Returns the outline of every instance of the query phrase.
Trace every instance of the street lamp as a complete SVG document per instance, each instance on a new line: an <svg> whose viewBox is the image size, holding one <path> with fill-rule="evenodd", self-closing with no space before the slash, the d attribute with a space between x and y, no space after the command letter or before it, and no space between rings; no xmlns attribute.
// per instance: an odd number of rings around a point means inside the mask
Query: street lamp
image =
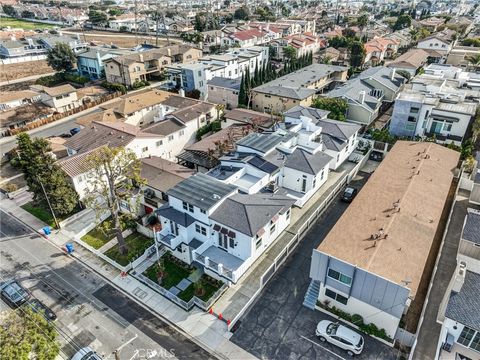
<svg viewBox="0 0 480 360"><path fill-rule="evenodd" d="M53 217L56 227L56 228L60 229L60 226L54 212L47 194L43 184L38 176L38 174L36 177L42 189L47 202Z"/></svg>

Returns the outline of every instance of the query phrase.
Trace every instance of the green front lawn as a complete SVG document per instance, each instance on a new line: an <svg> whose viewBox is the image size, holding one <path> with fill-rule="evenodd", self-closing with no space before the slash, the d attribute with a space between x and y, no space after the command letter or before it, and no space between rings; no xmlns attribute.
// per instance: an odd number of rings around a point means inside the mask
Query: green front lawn
<svg viewBox="0 0 480 360"><path fill-rule="evenodd" d="M125 240L128 249L128 253L125 255L120 254L119 251L118 245L114 246L105 252L104 254L119 264L125 266L143 254L147 248L154 244L154 238L149 238L137 232L133 232L133 233L126 237Z"/></svg>
<svg viewBox="0 0 480 360"><path fill-rule="evenodd" d="M0 20L0 25L1 27L5 27L9 26L12 28L21 28L25 30L46 29L51 29L57 27L58 25L47 24L47 23L32 22L20 19L17 19L5 17L1 17Z"/></svg>
<svg viewBox="0 0 480 360"><path fill-rule="evenodd" d="M183 263L179 260L175 258L170 254L168 253L162 256L165 268L163 277L160 285L167 290L176 285L183 279L188 277L194 270L194 268ZM145 275L151 280L156 283L158 283L158 275L159 271L158 264L156 263L145 271Z"/></svg>
<svg viewBox="0 0 480 360"><path fill-rule="evenodd" d="M180 293L178 295L179 298L187 302L195 296L205 302L209 300L214 294L222 285L222 283L214 279L209 276L204 274L199 281L202 282L204 291L203 295L199 295L195 294L195 286L193 283Z"/></svg>
<svg viewBox="0 0 480 360"><path fill-rule="evenodd" d="M104 232L99 223L97 226L88 232L88 233L81 237L81 240L96 249L98 249L111 240L115 237L114 231ZM110 219L109 217L105 222Z"/></svg>
<svg viewBox="0 0 480 360"><path fill-rule="evenodd" d="M50 209L46 209L39 205L36 205L33 201L20 206L25 210L42 221L49 225L50 227L55 228L55 222L52 214ZM61 216L57 216L58 223L80 211L81 209L77 207L73 212L67 215Z"/></svg>

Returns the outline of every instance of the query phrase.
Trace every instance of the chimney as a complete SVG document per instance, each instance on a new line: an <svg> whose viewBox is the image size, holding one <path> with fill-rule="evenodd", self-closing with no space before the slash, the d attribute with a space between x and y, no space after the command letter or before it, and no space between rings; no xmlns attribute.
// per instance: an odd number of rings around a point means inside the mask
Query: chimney
<svg viewBox="0 0 480 360"><path fill-rule="evenodd" d="M17 40L15 34L11 34L10 36L10 40L12 41L16 41Z"/></svg>
<svg viewBox="0 0 480 360"><path fill-rule="evenodd" d="M363 104L365 101L365 96L366 94L364 90L363 90L359 92L359 97L358 99L361 104Z"/></svg>
<svg viewBox="0 0 480 360"><path fill-rule="evenodd" d="M391 68L390 73L390 79L393 80L394 80L396 74L396 70L395 68Z"/></svg>
<svg viewBox="0 0 480 360"><path fill-rule="evenodd" d="M167 48L167 53L170 58L172 55L171 48Z"/></svg>
<svg viewBox="0 0 480 360"><path fill-rule="evenodd" d="M466 271L467 271L466 267L466 263L462 261L459 265L455 274L454 279L453 277L452 291L458 293L460 292L465 280Z"/></svg>
<svg viewBox="0 0 480 360"><path fill-rule="evenodd" d="M80 35L78 32L76 35L76 38L79 42L81 40Z"/></svg>
<svg viewBox="0 0 480 360"><path fill-rule="evenodd" d="M182 97L185 97L185 90L184 89L180 89L179 91L179 95Z"/></svg>
<svg viewBox="0 0 480 360"><path fill-rule="evenodd" d="M140 62L144 62L144 59L143 54L139 54L139 56Z"/></svg>

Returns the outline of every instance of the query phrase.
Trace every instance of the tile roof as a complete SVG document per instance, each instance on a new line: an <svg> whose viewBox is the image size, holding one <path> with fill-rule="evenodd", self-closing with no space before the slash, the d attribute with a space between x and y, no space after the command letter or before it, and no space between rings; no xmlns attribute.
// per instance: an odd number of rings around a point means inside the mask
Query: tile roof
<svg viewBox="0 0 480 360"><path fill-rule="evenodd" d="M177 120L172 118L168 119L161 121L157 122L145 128L144 127L144 131L154 134L163 136L167 136L180 130L185 128L186 126Z"/></svg>
<svg viewBox="0 0 480 360"><path fill-rule="evenodd" d="M295 200L286 196L275 194L260 193L251 195L240 194L236 194L228 198L210 215L210 219L244 234L251 237L255 236L258 232L270 222L275 215L285 213L295 202Z"/></svg>
<svg viewBox="0 0 480 360"><path fill-rule="evenodd" d="M34 103L25 105L1 112L0 115L0 127L7 127L11 125L21 124L24 122L28 123L49 115L53 114L54 111L55 110L39 102Z"/></svg>
<svg viewBox="0 0 480 360"><path fill-rule="evenodd" d="M201 173L197 173L179 183L167 192L168 195L189 203L203 210L208 210L219 202L224 198L233 193L238 189L232 185L224 183L210 176Z"/></svg>
<svg viewBox="0 0 480 360"><path fill-rule="evenodd" d="M263 128L268 128L272 127L276 118L274 115L272 120L272 114L263 113L248 109L238 108L226 112L224 116L227 119L229 119L243 123L250 124L256 123L254 124Z"/></svg>
<svg viewBox="0 0 480 360"><path fill-rule="evenodd" d="M70 93L75 92L76 92L76 90L72 85L68 84L63 84L65 85L61 85L53 87L41 87L41 90L47 94L53 97Z"/></svg>
<svg viewBox="0 0 480 360"><path fill-rule="evenodd" d="M237 142L237 146L241 146L253 149L258 151L262 153L265 153L274 148L285 140L282 136L275 134L267 134L251 133L242 139Z"/></svg>
<svg viewBox="0 0 480 360"><path fill-rule="evenodd" d="M401 285L408 280L412 298L418 289L431 248L450 190L454 174L459 158L459 153L436 143L398 141L366 183L355 199L319 246L317 250ZM365 241L375 234L381 237L375 241ZM388 238L382 237L380 228Z"/></svg>
<svg viewBox="0 0 480 360"><path fill-rule="evenodd" d="M24 90L22 91L2 91L0 98L0 103L7 103L11 101L27 99L31 99L34 97L39 96L38 92L33 91L29 90Z"/></svg>
<svg viewBox="0 0 480 360"><path fill-rule="evenodd" d="M424 64L425 64L429 55L425 50L419 49L412 49L401 55L392 62L388 64L388 67L410 67L414 69L420 68Z"/></svg>
<svg viewBox="0 0 480 360"><path fill-rule="evenodd" d="M232 146L232 150L235 142L249 134L249 132L254 131L251 127L243 125L231 125L196 142L189 146L185 148L185 150L192 151L198 151L208 153L214 152L210 156L216 156L215 152L218 143L233 142Z"/></svg>
<svg viewBox="0 0 480 360"><path fill-rule="evenodd" d="M146 89L146 90L134 93L135 94L127 94L122 96L114 101L107 104L101 106L101 108L106 109L112 109L123 116L126 116L142 109L161 103L163 104L172 94L168 92L156 89Z"/></svg>
<svg viewBox="0 0 480 360"><path fill-rule="evenodd" d="M94 111L85 115L79 117L75 119L75 123L86 127L90 126L92 122L123 122L126 120L122 116L114 112L113 109L101 110L103 109L98 109Z"/></svg>
<svg viewBox="0 0 480 360"><path fill-rule="evenodd" d="M452 291L446 308L445 315L446 317L469 327L480 332L480 274L467 270L466 273L464 282L459 292L457 293Z"/></svg>
<svg viewBox="0 0 480 360"><path fill-rule="evenodd" d="M293 153L288 155L284 164L285 167L297 170L304 173L313 175L317 175L323 168L329 164L332 159L331 156L323 152L318 152L314 154L311 154L301 149L296 149Z"/></svg>
<svg viewBox="0 0 480 360"><path fill-rule="evenodd" d="M60 159L57 163L67 175L73 178L86 172L91 169L88 165L88 158L97 151L99 150L99 148L95 148L88 151L70 156Z"/></svg>
<svg viewBox="0 0 480 360"><path fill-rule="evenodd" d="M469 209L466 218L462 234L462 239L475 243L480 245L480 211L476 211L472 209Z"/></svg>
<svg viewBox="0 0 480 360"><path fill-rule="evenodd" d="M181 165L156 156L141 159L142 164L141 173L142 178L146 179L148 186L149 186L165 193L168 190L183 180L194 174L194 170L185 167Z"/></svg>

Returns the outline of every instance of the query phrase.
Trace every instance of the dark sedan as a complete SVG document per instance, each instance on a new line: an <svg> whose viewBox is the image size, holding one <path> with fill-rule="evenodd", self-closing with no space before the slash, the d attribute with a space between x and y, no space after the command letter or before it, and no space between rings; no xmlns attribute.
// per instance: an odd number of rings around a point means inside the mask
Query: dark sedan
<svg viewBox="0 0 480 360"><path fill-rule="evenodd" d="M14 280L11 280L0 284L0 288L1 296L10 306L15 307L21 306L23 304L31 297L27 290L22 287L19 283Z"/></svg>
<svg viewBox="0 0 480 360"><path fill-rule="evenodd" d="M341 197L342 201L347 202L349 203L353 201L353 200L356 196L358 192L358 191L356 188L352 187L348 186L350 187L346 187Z"/></svg>
<svg viewBox="0 0 480 360"><path fill-rule="evenodd" d="M49 308L39 300L37 299L32 299L26 303L25 306L30 306L33 311L37 313L41 313L45 318L46 320L51 321L55 321L57 318L56 314Z"/></svg>

